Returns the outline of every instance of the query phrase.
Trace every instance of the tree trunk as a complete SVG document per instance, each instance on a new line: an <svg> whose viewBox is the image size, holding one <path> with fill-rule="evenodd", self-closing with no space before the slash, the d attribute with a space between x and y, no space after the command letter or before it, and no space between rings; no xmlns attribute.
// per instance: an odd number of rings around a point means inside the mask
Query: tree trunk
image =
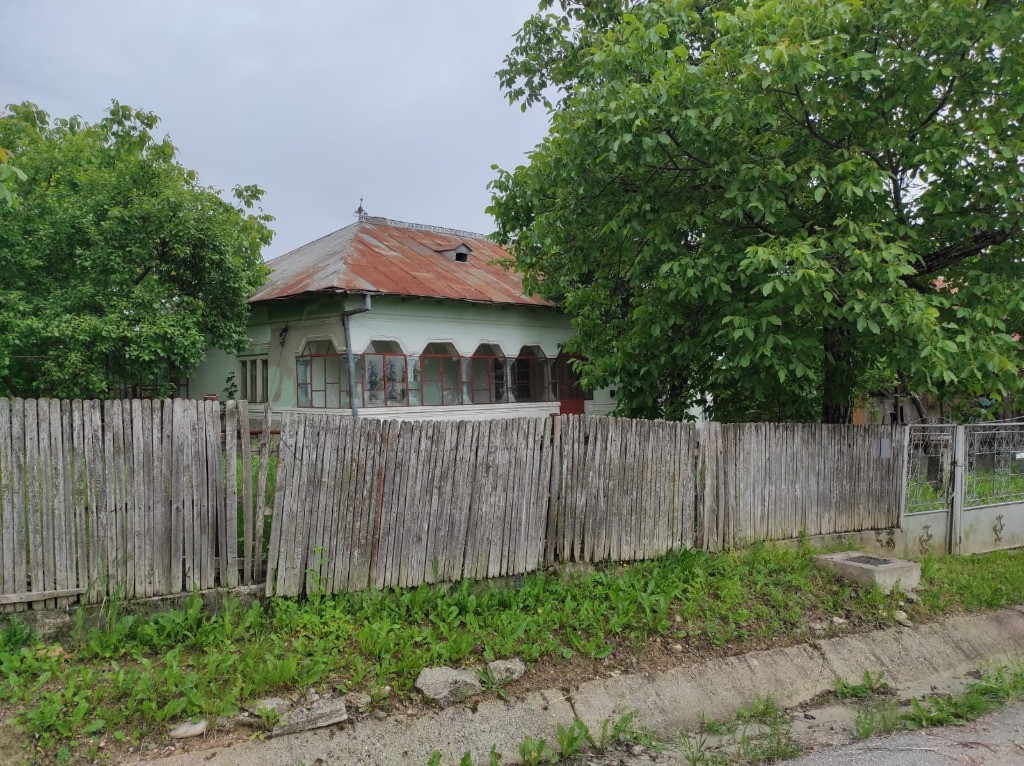
<svg viewBox="0 0 1024 766"><path fill-rule="evenodd" d="M848 334L844 328L825 328L823 335L824 356L821 421L827 424L848 424L852 422L853 408L853 359L846 342Z"/></svg>

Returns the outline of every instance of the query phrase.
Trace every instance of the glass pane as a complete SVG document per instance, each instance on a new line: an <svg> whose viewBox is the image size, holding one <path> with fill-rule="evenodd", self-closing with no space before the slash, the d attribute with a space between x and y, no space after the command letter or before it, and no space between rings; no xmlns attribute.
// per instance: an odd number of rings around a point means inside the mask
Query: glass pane
<svg viewBox="0 0 1024 766"><path fill-rule="evenodd" d="M326 361L324 357L313 357L311 361L311 379L314 389L323 389L325 384L325 373Z"/></svg>
<svg viewBox="0 0 1024 766"><path fill-rule="evenodd" d="M325 372L326 378L325 382L329 384L335 384L342 383L342 362L340 356L331 355L325 358Z"/></svg>
<svg viewBox="0 0 1024 766"><path fill-rule="evenodd" d="M389 356L385 358L387 386L387 405L392 406L408 405L407 367L405 356Z"/></svg>
<svg viewBox="0 0 1024 766"><path fill-rule="evenodd" d="M418 357L408 357L407 361L409 388L409 405L417 406L422 404L420 390L421 383L420 368L420 361Z"/></svg>
<svg viewBox="0 0 1024 766"><path fill-rule="evenodd" d="M240 366L241 373L239 378L238 393L239 398L244 400L248 398L247 382L248 378L247 371L248 362L245 361L241 361Z"/></svg>
<svg viewBox="0 0 1024 766"><path fill-rule="evenodd" d="M441 360L444 379L444 385L446 389L455 389L461 387L461 359L458 357L446 357Z"/></svg>
<svg viewBox="0 0 1024 766"><path fill-rule="evenodd" d="M312 396L312 406L316 408L322 408L326 406L326 402L325 393L322 391L313 391Z"/></svg>
<svg viewBox="0 0 1024 766"><path fill-rule="evenodd" d="M299 384L297 391L297 403L299 407L310 407L311 403L310 390L308 384Z"/></svg>
<svg viewBox="0 0 1024 766"><path fill-rule="evenodd" d="M363 381L365 393L365 399L367 406L383 406L384 372L383 357L376 355L363 355L364 371Z"/></svg>
<svg viewBox="0 0 1024 766"><path fill-rule="evenodd" d="M296 362L297 374L297 380L300 385L307 384L309 383L309 373L310 359L307 357L299 357Z"/></svg>
<svg viewBox="0 0 1024 766"><path fill-rule="evenodd" d="M424 381L439 382L441 373L441 360L435 356L425 356L421 357L422 371Z"/></svg>
<svg viewBox="0 0 1024 766"><path fill-rule="evenodd" d="M442 361L443 384L444 388L443 395L443 403L446 405L458 405L463 403L461 374L462 362L461 358L457 357L444 357Z"/></svg>
<svg viewBox="0 0 1024 766"><path fill-rule="evenodd" d="M440 382L424 382L422 388L422 400L424 405L429 406L436 406L442 403Z"/></svg>
<svg viewBox="0 0 1024 766"><path fill-rule="evenodd" d="M336 383L328 383L326 387L325 398L327 407L332 408L337 408L341 406L340 393L340 386Z"/></svg>
<svg viewBox="0 0 1024 766"><path fill-rule="evenodd" d="M489 370L491 360L483 358L472 358L471 363L472 403L477 404L486 404L491 402L491 386Z"/></svg>
<svg viewBox="0 0 1024 766"><path fill-rule="evenodd" d="M493 402L504 402L508 401L505 376L506 374L506 363L504 359L492 359L493 367L493 389L494 393Z"/></svg>

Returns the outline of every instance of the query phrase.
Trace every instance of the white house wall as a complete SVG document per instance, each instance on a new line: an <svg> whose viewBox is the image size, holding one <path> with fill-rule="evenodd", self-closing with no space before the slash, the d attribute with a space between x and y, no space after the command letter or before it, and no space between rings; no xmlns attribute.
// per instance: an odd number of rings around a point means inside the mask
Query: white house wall
<svg viewBox="0 0 1024 766"><path fill-rule="evenodd" d="M351 317L350 326L354 354L362 353L373 340L395 341L410 356L420 354L428 343L451 343L461 356L470 357L480 344L497 344L508 358L514 358L523 346L538 346L548 358L554 358L572 333L569 318L554 309L488 305L446 301L381 297L372 299L371 310ZM296 359L308 341L329 339L341 353L346 349L340 315L343 305L341 296L314 302L256 306L250 330L251 347L240 358L266 358L268 363L268 397L278 411L296 408ZM559 412L557 402L432 407L428 406L365 408L360 411L367 417L418 419L541 416ZM190 378L190 395L197 399L208 393L223 394L227 374L240 366L235 358L213 349L206 362ZM608 391L599 391L585 404L587 413L604 414L615 407ZM361 296L351 296L344 306L350 309L364 306Z"/></svg>

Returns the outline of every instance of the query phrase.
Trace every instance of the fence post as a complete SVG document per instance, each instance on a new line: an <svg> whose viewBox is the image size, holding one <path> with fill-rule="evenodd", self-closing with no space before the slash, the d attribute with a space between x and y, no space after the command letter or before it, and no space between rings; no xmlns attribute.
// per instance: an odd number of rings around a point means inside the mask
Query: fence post
<svg viewBox="0 0 1024 766"><path fill-rule="evenodd" d="M950 515L948 551L953 554L959 554L961 549L962 513L965 499L966 459L966 426L959 425L954 429L953 462L952 502L950 506Z"/></svg>

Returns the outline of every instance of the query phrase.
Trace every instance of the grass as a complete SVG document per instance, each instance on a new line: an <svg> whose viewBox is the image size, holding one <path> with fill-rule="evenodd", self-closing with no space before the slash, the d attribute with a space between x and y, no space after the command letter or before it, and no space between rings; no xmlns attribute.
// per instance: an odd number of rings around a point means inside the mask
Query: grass
<svg viewBox="0 0 1024 766"><path fill-rule="evenodd" d="M258 482L260 465L259 446L259 439L254 439L251 446L251 473L252 495L257 511L265 507L273 507L279 457L275 454L268 454L266 489L262 507L259 502ZM243 459L240 454L236 459L236 475L238 504L237 509L237 543L240 557L244 558L244 510L242 505L243 495ZM262 518L264 526L263 543L261 554L265 562L269 549L271 522L271 518L267 516Z"/></svg>
<svg viewBox="0 0 1024 766"><path fill-rule="evenodd" d="M516 655L529 662L564 663L581 659L583 671L601 659L625 668L632 658L672 641L703 655L732 653L806 639L808 622L839 615L860 630L891 625L900 595L861 589L827 576L813 566L811 549L759 545L723 555L681 550L657 560L565 576L538 573L523 577L516 587L467 581L453 586L363 592L304 600L277 599L247 608L230 602L217 615L205 616L197 596L185 608L146 618L110 610L102 627L81 628L61 650L43 644L16 622L0 634L0 701L11 704L41 757L64 762L88 754L101 737L132 744L162 736L172 724L188 718L232 716L246 704L270 695L294 693L310 687L365 691L379 705L386 696L402 699L423 667L437 665L467 666ZM906 607L917 622L949 612L1000 607L1019 599L1024 590L1024 551L963 558L926 559L920 603Z"/></svg>
<svg viewBox="0 0 1024 766"><path fill-rule="evenodd" d="M987 471L971 471L967 478L967 487L968 495L965 504L969 506L1015 502L1024 500L1024 474L1020 473ZM918 513L948 508L945 486L937 487L927 481L912 477L907 490L908 504L908 513Z"/></svg>
<svg viewBox="0 0 1024 766"><path fill-rule="evenodd" d="M695 737L681 736L680 743L682 755L690 766L729 766L737 764L772 762L793 758L800 754L801 748L791 737L791 719L771 696L757 698L741 708L732 720L721 722L704 722L699 733ZM730 737L729 741L712 746L708 739L709 734L725 737Z"/></svg>
<svg viewBox="0 0 1024 766"><path fill-rule="evenodd" d="M542 764L559 764L579 756L603 753L613 747L634 744L640 744L651 749L659 749L650 732L635 726L634 713L630 712L615 720L607 719L603 722L599 736L595 737L583 721L576 717L568 727L557 725L557 747L550 745L543 739L538 739L528 736L521 741L518 747L520 762L526 766L538 766ZM441 752L435 750L427 762L427 766L441 766L443 759ZM500 760L496 747L492 746L487 760L488 766L497 766ZM472 755L467 751L459 761L459 766L474 766Z"/></svg>
<svg viewBox="0 0 1024 766"><path fill-rule="evenodd" d="M890 692L892 688L883 680L884 671L873 672L865 670L861 682L853 684L838 678L835 685L836 698L845 700L856 699L865 699Z"/></svg>
<svg viewBox="0 0 1024 766"><path fill-rule="evenodd" d="M854 723L854 737L860 739L901 730L913 730L936 726L957 725L968 723L987 713L997 710L1011 702L1024 699L1024 661L1012 665L1001 667L982 675L980 679L969 684L961 693L953 695L929 695L911 700L908 709L900 711L894 702L867 707L859 711Z"/></svg>

